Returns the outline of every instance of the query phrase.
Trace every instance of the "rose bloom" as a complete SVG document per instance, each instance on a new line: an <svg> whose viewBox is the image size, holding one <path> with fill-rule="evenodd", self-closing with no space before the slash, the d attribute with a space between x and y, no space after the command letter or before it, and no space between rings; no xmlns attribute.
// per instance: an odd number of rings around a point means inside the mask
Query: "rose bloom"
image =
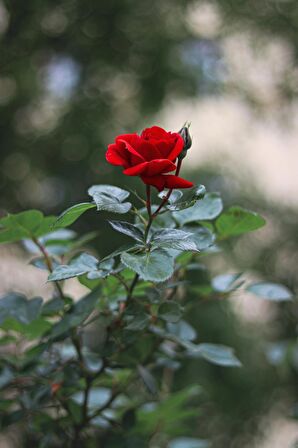
<svg viewBox="0 0 298 448"><path fill-rule="evenodd" d="M114 143L109 145L106 154L106 159L110 164L124 167L124 174L130 176L139 176L145 184L155 186L160 192L165 188L171 189L178 188L188 188L193 186L192 183L178 176L169 173L177 169L175 163L178 156L184 148L184 141L179 133L172 132L168 132L157 126L153 126L142 131L140 137L137 133L129 134L125 134L117 136Z"/></svg>

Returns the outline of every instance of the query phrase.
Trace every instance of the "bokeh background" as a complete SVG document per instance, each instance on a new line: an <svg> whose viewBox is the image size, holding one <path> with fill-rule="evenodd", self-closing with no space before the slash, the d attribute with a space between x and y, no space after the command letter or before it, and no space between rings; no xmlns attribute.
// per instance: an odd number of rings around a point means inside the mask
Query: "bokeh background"
<svg viewBox="0 0 298 448"><path fill-rule="evenodd" d="M34 207L55 215L76 202L87 200L86 188L95 183L111 183L130 188L138 187L135 179L123 178L118 170L107 164L104 157L106 146L120 133L137 131L156 123L170 130L178 130L185 121L191 121L193 146L184 164L184 175L196 182L204 183L208 190L221 191L226 205L236 203L258 211L268 220L266 228L237 240L225 247L224 254L211 259L210 266L214 273L245 271L248 276L283 283L297 293L298 239L297 228L298 192L298 0L213 0L208 1L170 0L34 0L27 1L0 0L0 144L1 152L0 185L0 215ZM297 303L278 305L262 301L240 292L226 302L199 305L197 315L190 316L202 340L234 346L245 367L241 370L223 369L198 362L189 362L176 374L174 387L179 388L186 384L201 384L205 392L198 414L197 427L189 428L189 434L210 438L215 448L293 448L298 446L298 393ZM22 247L1 247L0 293L13 289L24 292L50 294L44 274L25 264L26 259ZM97 250L103 254L112 249L103 218L91 213L75 224L80 232L98 229ZM12 442L1 440L0 446L14 446ZM75 293L80 294L77 285L70 285Z"/></svg>

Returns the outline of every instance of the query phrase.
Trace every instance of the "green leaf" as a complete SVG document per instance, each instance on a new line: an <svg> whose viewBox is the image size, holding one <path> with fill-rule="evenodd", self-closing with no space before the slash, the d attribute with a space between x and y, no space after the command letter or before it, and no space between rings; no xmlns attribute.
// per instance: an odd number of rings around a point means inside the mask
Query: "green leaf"
<svg viewBox="0 0 298 448"><path fill-rule="evenodd" d="M159 317L167 322L172 323L177 323L180 319L182 315L182 311L180 306L178 303L171 301L166 301L168 302L163 302L160 306L158 310L158 315Z"/></svg>
<svg viewBox="0 0 298 448"><path fill-rule="evenodd" d="M101 287L98 287L85 296L80 300L74 304L74 305L64 317L52 327L50 334L50 338L53 339L67 332L71 329L81 324L91 313L94 309L97 302L100 296Z"/></svg>
<svg viewBox="0 0 298 448"><path fill-rule="evenodd" d="M180 340L189 341L193 341L197 336L196 330L187 322L183 320L178 321L180 322L172 323L168 323L167 325L167 329L169 333L173 335Z"/></svg>
<svg viewBox="0 0 298 448"><path fill-rule="evenodd" d="M138 412L138 427L141 431L149 434L153 433L161 422L163 426L163 433L168 434L172 434L181 433L181 429L187 431L188 427L184 428L186 421L191 417L197 416L197 407L195 408L188 406L188 401L199 394L200 388L192 386L177 392L173 392L163 400L148 409L143 409Z"/></svg>
<svg viewBox="0 0 298 448"><path fill-rule="evenodd" d="M147 314L140 312L140 313L134 316L130 316L130 317L128 325L124 328L127 330L136 331L140 331L145 329L148 325L150 321L150 316Z"/></svg>
<svg viewBox="0 0 298 448"><path fill-rule="evenodd" d="M122 221L116 221L112 220L114 221L108 221L113 228L115 230L126 235L131 237L136 240L143 243L144 239L144 235L142 231L135 225L128 222Z"/></svg>
<svg viewBox="0 0 298 448"><path fill-rule="evenodd" d="M58 217L56 222L55 225L61 227L67 227L74 223L80 216L88 210L96 207L96 205L92 203L81 203L70 207L66 210Z"/></svg>
<svg viewBox="0 0 298 448"><path fill-rule="evenodd" d="M206 448L210 447L210 443L206 440L194 438L183 437L179 437L174 439L169 442L168 448Z"/></svg>
<svg viewBox="0 0 298 448"><path fill-rule="evenodd" d="M167 229L163 229L154 231L151 237L150 242L157 246L162 248L166 248L178 250L191 251L199 251L196 244L192 233L181 230L173 229L169 228Z"/></svg>
<svg viewBox="0 0 298 448"><path fill-rule="evenodd" d="M173 273L174 269L174 260L165 250L161 249L156 249L152 251L144 253L136 254L132 254L125 252L121 254L121 260L123 264L139 274L142 279L155 282L162 282L170 278Z"/></svg>
<svg viewBox="0 0 298 448"><path fill-rule="evenodd" d="M238 206L235 206L230 208L227 212L223 213L216 221L216 227L220 237L226 237L231 236L238 235L258 229L264 226L266 222L261 216L256 213Z"/></svg>
<svg viewBox="0 0 298 448"><path fill-rule="evenodd" d="M217 193L207 193L203 199L197 202L192 206L184 210L173 212L173 216L180 226L182 226L187 223L194 222L198 221L211 220L215 219L222 211L223 207L222 201L220 197Z"/></svg>
<svg viewBox="0 0 298 448"><path fill-rule="evenodd" d="M65 302L60 297L56 297L44 303L43 307L42 308L42 315L47 316L51 316L56 314L64 310Z"/></svg>
<svg viewBox="0 0 298 448"><path fill-rule="evenodd" d="M192 233L193 237L192 238L194 241L196 245L198 250L201 251L208 249L213 244L215 240L215 236L208 228L201 226L188 226L181 229L183 230Z"/></svg>
<svg viewBox="0 0 298 448"><path fill-rule="evenodd" d="M0 372L0 389L5 387L6 386L11 382L14 377L14 373L13 372L9 367L5 366L4 366L2 370Z"/></svg>
<svg viewBox="0 0 298 448"><path fill-rule="evenodd" d="M123 202L129 195L130 193L118 187L107 185L96 185L89 188L88 193L93 199L97 207L97 211L106 211L118 213L122 214L128 212L132 206L132 204L128 202Z"/></svg>
<svg viewBox="0 0 298 448"><path fill-rule="evenodd" d="M241 363L235 355L233 349L227 346L208 343L204 343L196 345L190 342L186 342L184 345L187 349L188 355L192 357L200 357L214 364L222 366L231 367L241 367Z"/></svg>
<svg viewBox="0 0 298 448"><path fill-rule="evenodd" d="M57 218L50 216L45 218L40 211L36 210L29 210L16 214L10 214L0 220L0 243L6 243L15 242L27 238L38 237L50 232L52 230L52 226L56 219Z"/></svg>
<svg viewBox="0 0 298 448"><path fill-rule="evenodd" d="M102 259L101 258L101 262L109 260L112 258L116 257L119 255L120 255L125 252L129 252L133 250L138 248L139 246L134 243L130 243L123 245L114 251L110 254L109 254Z"/></svg>
<svg viewBox="0 0 298 448"><path fill-rule="evenodd" d="M49 276L47 281L58 281L80 276L87 273L88 279L94 279L103 278L107 276L111 271L114 263L113 259L108 260L104 261L100 261L96 258L89 254L84 253L72 261L69 265L61 265L57 266Z"/></svg>
<svg viewBox="0 0 298 448"><path fill-rule="evenodd" d="M169 204L173 204L177 202L183 195L183 192L180 190L176 189L174 190L173 190L168 200ZM158 195L159 198L164 199L165 199L167 195L169 190L162 190Z"/></svg>
<svg viewBox="0 0 298 448"><path fill-rule="evenodd" d="M141 365L138 365L137 369L139 374L150 393L155 395L157 392L158 391L157 386L155 379L149 370L145 367Z"/></svg>
<svg viewBox="0 0 298 448"><path fill-rule="evenodd" d="M106 388L99 387L95 387L91 389L89 393L87 407L88 405L88 410L92 410L92 411L103 406L108 402L111 397L112 392L110 389ZM83 391L79 391L72 396L72 400L76 402L77 404L82 405L84 401L84 393Z"/></svg>
<svg viewBox="0 0 298 448"><path fill-rule="evenodd" d="M48 276L48 281L58 281L82 275L88 273L88 272L97 270L99 262L99 260L93 256L83 252L80 256L73 260L71 262L69 265L60 265L56 267L52 273Z"/></svg>
<svg viewBox="0 0 298 448"><path fill-rule="evenodd" d="M259 283L253 284L247 287L246 290L254 294L259 297L269 300L274 301L288 301L293 299L293 295L291 291L285 286L280 284L271 283Z"/></svg>
<svg viewBox="0 0 298 448"><path fill-rule="evenodd" d="M2 324L6 319L11 318L23 324L29 324L39 316L40 311L42 303L42 298L35 298L28 300L23 294L15 293L9 293L0 299L0 324Z"/></svg>
<svg viewBox="0 0 298 448"><path fill-rule="evenodd" d="M173 194L175 191L175 189L172 193L169 199L169 203L167 206L168 209L172 211L176 211L183 210L187 208L191 207L199 200L203 199L206 193L206 189L204 185L199 185L189 190L187 190L183 195L183 200L178 202L178 200L181 196L177 199L177 195L174 195L174 199L172 199Z"/></svg>
<svg viewBox="0 0 298 448"><path fill-rule="evenodd" d="M214 290L215 290L222 293L226 293L236 289L240 286L240 285L244 283L242 282L235 284L235 282L239 279L242 274L241 273L238 273L234 274L227 274L219 275L212 279L211 283Z"/></svg>

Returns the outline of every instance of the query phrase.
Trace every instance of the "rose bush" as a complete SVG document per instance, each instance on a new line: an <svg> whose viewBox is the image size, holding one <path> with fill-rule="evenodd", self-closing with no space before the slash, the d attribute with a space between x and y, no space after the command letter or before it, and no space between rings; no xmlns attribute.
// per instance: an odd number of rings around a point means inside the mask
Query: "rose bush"
<svg viewBox="0 0 298 448"><path fill-rule="evenodd" d="M179 161L176 165L177 158L184 149L184 141L180 134L175 132L168 132L157 126L153 126L142 131L140 137L137 133L129 134L125 134L117 136L114 143L109 145L106 154L107 161L113 165L124 166L124 174L130 176L140 176L144 183L156 187L160 192L165 188L169 189L182 188L189 188L193 186L192 183L178 176L180 168ZM167 173L177 170L175 175Z"/></svg>
<svg viewBox="0 0 298 448"><path fill-rule="evenodd" d="M146 196L140 209L130 202L130 192L111 185L94 185L87 191L93 201L73 205L58 217L46 216L34 209L15 214L9 214L0 220L0 243L21 242L31 254L31 265L49 272L48 280L53 283L52 297L45 301L41 297L28 298L19 292L11 292L0 298L0 431L17 424L22 436L22 447L59 448L171 447L210 447L197 422L203 398L198 396L201 389L188 383L177 389L173 378L186 359L199 359L223 367L241 367L240 363L232 348L206 340L188 321L193 311L207 300L227 299L232 292L241 287L256 295L275 302L290 300L292 295L286 287L269 283L247 284L240 274L209 275L203 263L208 255L216 256L221 241L258 229L266 223L257 213L235 206L225 211L219 193L206 193L202 184L184 192L172 188L190 187L191 183L178 177L182 161L191 145L188 129L185 125L179 133L169 133L156 126L143 131L141 135L133 134L118 136L115 144L109 146L107 156L108 162L124 166L124 174L139 176L146 184ZM80 237L69 228L84 212L94 210L130 216L132 220L110 220L111 228L131 241L106 256L97 256L93 248L88 248L95 232ZM76 278L86 289L86 294L78 300L71 297L63 285L71 278ZM170 189L166 194L152 195L150 184L159 190L166 186ZM176 169L175 175L166 174ZM225 377L219 372L222 382Z"/></svg>

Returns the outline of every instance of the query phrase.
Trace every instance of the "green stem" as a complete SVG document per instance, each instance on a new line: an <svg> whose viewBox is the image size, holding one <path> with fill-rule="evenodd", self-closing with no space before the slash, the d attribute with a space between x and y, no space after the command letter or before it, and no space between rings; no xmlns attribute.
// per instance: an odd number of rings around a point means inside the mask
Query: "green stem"
<svg viewBox="0 0 298 448"><path fill-rule="evenodd" d="M52 273L53 271L53 266L52 261L48 253L45 248L39 241L37 238L33 237L32 240L34 243L38 248L42 254L43 256L49 272ZM61 287L59 283L57 282L55 282L55 286L61 299L64 300L64 295Z"/></svg>
<svg viewBox="0 0 298 448"><path fill-rule="evenodd" d="M170 189L165 197L159 206L157 210L153 213L152 218L153 219L158 215L160 211L163 207L168 201L172 193L173 189ZM179 160L177 166L175 174L175 176L178 176L181 168L182 162L182 160Z"/></svg>

